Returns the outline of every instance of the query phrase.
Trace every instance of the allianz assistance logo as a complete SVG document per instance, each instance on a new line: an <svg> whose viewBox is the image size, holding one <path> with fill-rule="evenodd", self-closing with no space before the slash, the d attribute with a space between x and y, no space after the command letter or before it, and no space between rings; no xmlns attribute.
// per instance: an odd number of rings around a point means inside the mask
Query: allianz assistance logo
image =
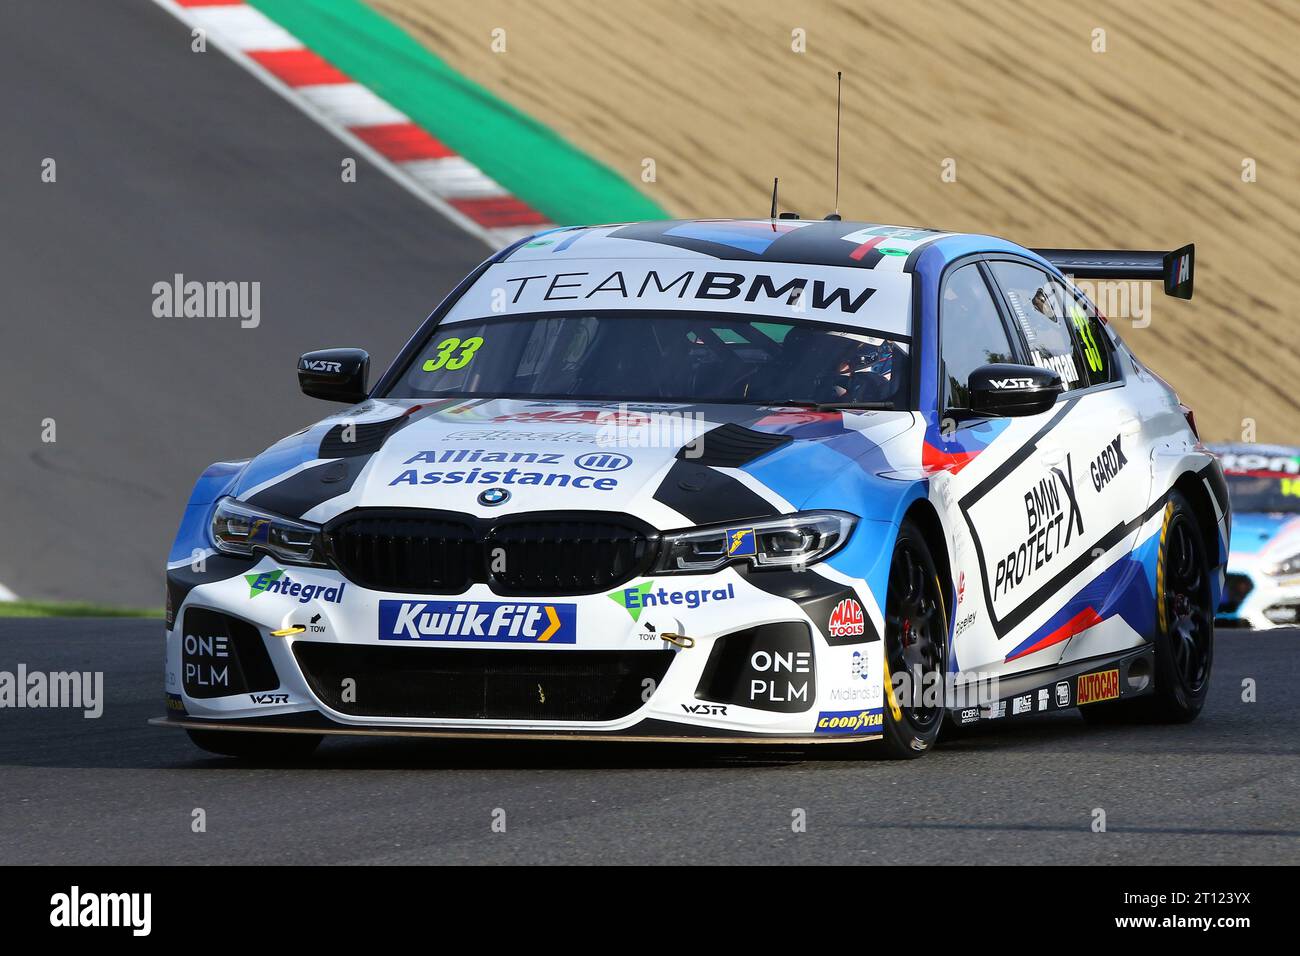
<svg viewBox="0 0 1300 956"><path fill-rule="evenodd" d="M862 636L865 632L865 620L863 610L859 602L851 598L845 598L838 603L829 617L828 628L830 637L841 637Z"/></svg>
<svg viewBox="0 0 1300 956"><path fill-rule="evenodd" d="M379 639L391 641L451 641L509 643L576 644L576 605L461 601L409 601L383 600L379 607Z"/></svg>

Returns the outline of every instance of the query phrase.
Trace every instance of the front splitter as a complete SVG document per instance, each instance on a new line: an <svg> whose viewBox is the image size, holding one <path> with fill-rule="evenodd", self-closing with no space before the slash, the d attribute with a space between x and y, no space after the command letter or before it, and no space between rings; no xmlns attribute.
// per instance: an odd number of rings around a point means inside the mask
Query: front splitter
<svg viewBox="0 0 1300 956"><path fill-rule="evenodd" d="M517 741L536 740L557 741L561 740L648 743L741 744L777 746L821 744L860 743L880 740L882 735L787 736L735 735L690 736L667 734L625 734L616 732L598 733L578 731L515 731L463 729L433 729L381 727L341 727L337 725L289 726L263 723L253 724L213 720L186 720L167 717L156 717L148 720L149 725L182 729L290 734L325 734L341 736L408 737L438 739L484 739Z"/></svg>

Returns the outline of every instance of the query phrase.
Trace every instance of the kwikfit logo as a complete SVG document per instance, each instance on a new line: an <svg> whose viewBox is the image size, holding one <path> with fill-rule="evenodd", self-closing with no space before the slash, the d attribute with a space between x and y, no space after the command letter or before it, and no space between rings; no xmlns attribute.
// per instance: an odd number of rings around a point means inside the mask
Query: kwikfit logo
<svg viewBox="0 0 1300 956"><path fill-rule="evenodd" d="M302 584L292 579L281 568L270 571L244 575L250 589L249 599L254 598L263 593L274 593L295 597L299 603L305 604L314 599L337 604L341 602L346 584L342 582L332 585L320 585Z"/></svg>
<svg viewBox="0 0 1300 956"><path fill-rule="evenodd" d="M381 601L379 611L379 640L503 642L508 643L576 644L576 604L548 604L448 601L413 602L409 601Z"/></svg>

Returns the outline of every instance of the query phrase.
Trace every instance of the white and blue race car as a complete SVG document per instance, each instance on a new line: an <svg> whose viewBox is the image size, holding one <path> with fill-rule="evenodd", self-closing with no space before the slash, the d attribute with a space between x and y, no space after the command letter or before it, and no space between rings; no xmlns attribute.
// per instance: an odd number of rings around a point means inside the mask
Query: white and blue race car
<svg viewBox="0 0 1300 956"><path fill-rule="evenodd" d="M211 751L244 755L310 750L324 733L789 743L873 741L889 756L918 756L931 748L945 719L958 725L1078 707L1088 716L1192 720L1206 696L1231 518L1223 475L1173 391L1139 362L1068 278L1160 280L1170 295L1191 296L1193 248L1166 253L1028 249L997 238L870 224L784 219L662 222L553 230L521 241L484 262L449 295L372 387L364 351L338 348L304 354L297 370L305 393L347 406L250 460L212 464L193 489L167 567L165 719Z"/></svg>
<svg viewBox="0 0 1300 956"><path fill-rule="evenodd" d="M1220 624L1262 629L1300 624L1300 448L1273 445L1241 444L1210 446L1219 455L1237 523L1228 562L1226 583L1218 613Z"/></svg>

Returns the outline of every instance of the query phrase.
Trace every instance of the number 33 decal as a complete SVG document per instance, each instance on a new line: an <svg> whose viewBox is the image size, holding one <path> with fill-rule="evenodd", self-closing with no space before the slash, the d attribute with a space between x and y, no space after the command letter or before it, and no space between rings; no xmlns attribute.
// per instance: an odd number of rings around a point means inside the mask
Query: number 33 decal
<svg viewBox="0 0 1300 956"><path fill-rule="evenodd" d="M424 371L431 372L445 368L449 370L459 370L471 362L476 352L484 343L481 337L475 336L462 340L455 337L450 337L437 344L435 356L425 361L422 366ZM459 348L459 353L453 356Z"/></svg>

